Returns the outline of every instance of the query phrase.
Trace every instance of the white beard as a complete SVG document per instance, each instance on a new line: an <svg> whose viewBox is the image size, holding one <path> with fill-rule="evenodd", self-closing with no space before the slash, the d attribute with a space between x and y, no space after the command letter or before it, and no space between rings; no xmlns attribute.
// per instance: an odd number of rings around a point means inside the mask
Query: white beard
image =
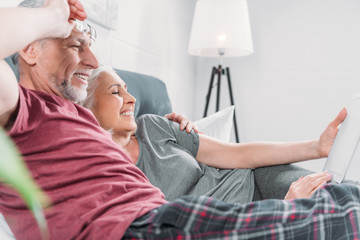
<svg viewBox="0 0 360 240"><path fill-rule="evenodd" d="M87 86L82 84L80 88L76 88L71 84L71 80L65 80L60 84L58 84L58 82L54 76L51 80L51 81L55 86L58 91L64 96L64 98L72 102L77 103L81 102L85 99L87 95L87 91L86 90Z"/></svg>

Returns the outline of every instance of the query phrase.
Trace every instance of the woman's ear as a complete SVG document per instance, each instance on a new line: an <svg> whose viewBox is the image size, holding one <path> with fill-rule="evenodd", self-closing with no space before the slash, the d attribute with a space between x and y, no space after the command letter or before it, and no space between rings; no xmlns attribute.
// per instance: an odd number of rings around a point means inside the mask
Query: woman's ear
<svg viewBox="0 0 360 240"><path fill-rule="evenodd" d="M19 51L19 54L22 58L27 64L32 66L36 64L36 60L37 56L35 47L33 43L31 43Z"/></svg>

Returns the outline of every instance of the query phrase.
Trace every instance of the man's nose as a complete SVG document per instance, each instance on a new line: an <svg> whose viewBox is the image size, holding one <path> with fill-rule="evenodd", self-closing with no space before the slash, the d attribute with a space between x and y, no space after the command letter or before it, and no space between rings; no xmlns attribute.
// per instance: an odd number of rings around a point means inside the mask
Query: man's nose
<svg viewBox="0 0 360 240"><path fill-rule="evenodd" d="M82 60L82 64L92 69L95 69L99 67L99 65L98 61L96 57L93 53L90 48L86 48L82 53L82 57L81 55Z"/></svg>

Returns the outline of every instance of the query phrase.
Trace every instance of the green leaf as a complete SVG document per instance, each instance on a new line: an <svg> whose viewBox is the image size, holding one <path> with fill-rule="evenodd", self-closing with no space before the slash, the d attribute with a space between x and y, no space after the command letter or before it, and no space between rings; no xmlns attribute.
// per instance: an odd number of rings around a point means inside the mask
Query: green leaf
<svg viewBox="0 0 360 240"><path fill-rule="evenodd" d="M0 151L1 155L0 160L0 178L2 182L7 184L14 188L24 200L28 207L32 212L36 220L43 238L48 238L48 231L46 219L44 215L43 208L49 205L49 199L41 189L37 185L28 171L20 154L16 147L6 133L1 127L0 129Z"/></svg>

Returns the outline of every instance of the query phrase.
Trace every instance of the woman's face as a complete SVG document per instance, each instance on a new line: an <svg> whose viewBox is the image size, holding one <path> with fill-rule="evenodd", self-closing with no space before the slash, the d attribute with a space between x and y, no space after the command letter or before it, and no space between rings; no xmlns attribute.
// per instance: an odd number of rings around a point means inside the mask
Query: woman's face
<svg viewBox="0 0 360 240"><path fill-rule="evenodd" d="M112 72L102 72L98 77L96 81L98 85L94 93L94 101L93 106L91 109L97 119L102 127L106 130L113 130L114 132L122 134L123 133L134 132L137 126L134 117L134 110L136 99L132 95L127 92L127 87L125 83L116 73Z"/></svg>

